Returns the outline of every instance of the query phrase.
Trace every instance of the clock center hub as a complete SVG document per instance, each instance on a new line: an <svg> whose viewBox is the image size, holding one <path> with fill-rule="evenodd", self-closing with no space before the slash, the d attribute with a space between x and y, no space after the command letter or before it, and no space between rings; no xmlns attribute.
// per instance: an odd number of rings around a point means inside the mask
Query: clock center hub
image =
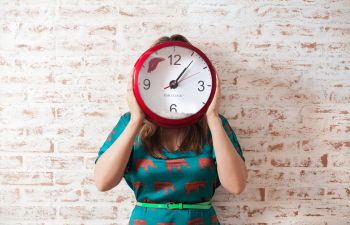
<svg viewBox="0 0 350 225"><path fill-rule="evenodd" d="M172 80L169 84L170 88L173 89L174 89L178 87L178 82L177 84L176 80Z"/></svg>

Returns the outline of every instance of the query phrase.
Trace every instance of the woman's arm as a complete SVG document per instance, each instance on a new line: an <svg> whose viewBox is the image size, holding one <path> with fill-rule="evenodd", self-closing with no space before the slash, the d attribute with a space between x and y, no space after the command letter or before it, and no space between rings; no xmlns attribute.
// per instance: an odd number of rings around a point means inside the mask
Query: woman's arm
<svg viewBox="0 0 350 225"><path fill-rule="evenodd" d="M133 119L131 116L131 119L125 128L125 129L115 142L109 147L108 151L104 152L101 156L97 161L94 171L94 177L95 183L99 191L107 191L118 185L123 178L124 172L130 156L135 138L142 124L142 120L138 119Z"/></svg>
<svg viewBox="0 0 350 225"><path fill-rule="evenodd" d="M212 136L213 146L215 153L216 157L218 174L220 181L221 185L229 192L237 195L241 193L245 188L248 175L246 167L244 162L234 147L225 131L219 115L213 115L207 116L208 125L210 129Z"/></svg>
<svg viewBox="0 0 350 225"><path fill-rule="evenodd" d="M100 157L96 164L94 171L95 183L99 191L107 191L119 184L122 178L131 154L134 141L137 134L140 129L145 118L145 114L137 103L133 90L134 76L133 77L134 69L131 72L130 77L128 82L127 95L127 101L131 116L130 120L127 125L123 131L120 135L104 154L100 156Z"/></svg>

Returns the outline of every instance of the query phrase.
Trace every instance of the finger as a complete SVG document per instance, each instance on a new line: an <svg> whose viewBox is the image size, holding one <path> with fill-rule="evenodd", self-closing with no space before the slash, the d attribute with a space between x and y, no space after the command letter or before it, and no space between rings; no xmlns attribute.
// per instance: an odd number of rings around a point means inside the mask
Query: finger
<svg viewBox="0 0 350 225"><path fill-rule="evenodd" d="M129 77L127 88L127 94L129 94L131 90L131 83L132 83L130 78Z"/></svg>
<svg viewBox="0 0 350 225"><path fill-rule="evenodd" d="M217 74L217 89L218 95L221 95L221 84L219 76Z"/></svg>
<svg viewBox="0 0 350 225"><path fill-rule="evenodd" d="M134 80L134 75L135 69L133 66L131 73L131 85L130 83L131 88L133 88Z"/></svg>
<svg viewBox="0 0 350 225"><path fill-rule="evenodd" d="M129 87L128 85L129 90L131 90L133 85L133 78L131 77L129 77Z"/></svg>
<svg viewBox="0 0 350 225"><path fill-rule="evenodd" d="M216 86L219 87L220 83L220 82L217 72L216 74Z"/></svg>
<svg viewBox="0 0 350 225"><path fill-rule="evenodd" d="M133 86L133 69L132 72L131 72L129 77L128 78L128 87L127 88L129 92L132 88Z"/></svg>
<svg viewBox="0 0 350 225"><path fill-rule="evenodd" d="M135 71L135 67L133 67L131 71L131 75L133 75Z"/></svg>

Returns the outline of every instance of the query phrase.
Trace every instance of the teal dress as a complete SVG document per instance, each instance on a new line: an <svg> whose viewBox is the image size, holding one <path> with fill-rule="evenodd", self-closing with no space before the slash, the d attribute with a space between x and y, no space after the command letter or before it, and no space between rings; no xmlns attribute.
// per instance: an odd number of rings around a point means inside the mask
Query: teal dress
<svg viewBox="0 0 350 225"><path fill-rule="evenodd" d="M155 203L179 202L186 203L196 203L210 200L215 193L215 189L221 185L217 172L215 152L212 143L210 130L208 136L208 143L204 145L199 154L189 151L182 153L178 151L170 152L165 149L162 150L168 159L158 159L153 157L146 152L136 136L131 154L123 176L128 185L133 191L137 201ZM130 225L216 225L220 224L214 208L206 209L178 209L148 208L134 205L129 222ZM121 116L117 124L111 132L102 146L95 161L108 149L121 134L130 120L131 116L130 111ZM219 114L225 131L241 158L245 161L240 145L233 130L225 117Z"/></svg>

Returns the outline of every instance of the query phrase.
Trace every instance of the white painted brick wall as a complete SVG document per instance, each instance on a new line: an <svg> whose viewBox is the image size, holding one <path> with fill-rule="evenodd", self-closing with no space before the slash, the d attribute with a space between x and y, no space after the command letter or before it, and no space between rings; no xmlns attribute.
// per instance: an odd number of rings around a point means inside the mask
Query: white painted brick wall
<svg viewBox="0 0 350 225"><path fill-rule="evenodd" d="M214 198L214 205L222 224L277 225L283 224L302 225L337 225L350 224L350 73L350 1L290 1L239 0L235 1L184 0L178 1L48 0L1 0L0 8L0 225L64 224L68 225L127 224L135 199L125 182L112 190L104 193L98 192L93 181L94 160L99 148L118 119L128 109L125 95L128 75L136 59L160 36L181 33L211 58L222 80L222 101L221 112L227 117L235 130L243 148L249 173L249 183L245 192L235 197L219 187Z"/></svg>

